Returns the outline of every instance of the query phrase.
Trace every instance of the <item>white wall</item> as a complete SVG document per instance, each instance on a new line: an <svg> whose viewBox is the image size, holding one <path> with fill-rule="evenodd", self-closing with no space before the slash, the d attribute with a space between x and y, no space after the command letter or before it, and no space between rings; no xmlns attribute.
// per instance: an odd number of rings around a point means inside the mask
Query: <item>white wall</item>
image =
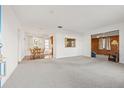
<svg viewBox="0 0 124 93"><path fill-rule="evenodd" d="M25 55L25 34L23 30L19 29L18 30L18 61L21 62Z"/></svg>
<svg viewBox="0 0 124 93"><path fill-rule="evenodd" d="M120 35L119 40L120 38L120 63L124 63L124 23L119 25L120 29L119 27L120 32L119 35Z"/></svg>
<svg viewBox="0 0 124 93"><path fill-rule="evenodd" d="M2 86L5 82L9 77L15 69L17 67L18 61L18 30L20 27L20 25L15 15L10 6L2 6L2 33L1 31L2 37L2 41L4 46L3 49L3 53L6 58L6 76L2 78Z"/></svg>
<svg viewBox="0 0 124 93"><path fill-rule="evenodd" d="M83 56L91 57L91 44L90 46L91 42L91 38L90 34L86 33L84 33L83 36L83 40L82 41L83 45L83 49L82 53L83 51Z"/></svg>
<svg viewBox="0 0 124 93"><path fill-rule="evenodd" d="M84 40L83 45L86 47L82 47L84 48L82 49L86 51L82 53L84 54L82 55L90 56L91 54L91 36L92 34L96 34L100 33L107 32L115 30L119 30L119 32L120 38L119 36L120 40L120 47L119 45L120 49L120 63L124 63L124 56L123 58L124 54L124 41L123 43L124 37L124 23L122 23L118 24L110 25L99 28L95 29L97 30L87 31L85 33L85 37L84 35L83 39L84 37L83 42Z"/></svg>
<svg viewBox="0 0 124 93"><path fill-rule="evenodd" d="M83 54L83 44L82 41L83 43L83 38L82 37L84 36L77 33L72 33L74 32L70 33L69 31L62 30L60 31L59 29L59 31L55 33L55 50L56 48L55 53L56 51L55 55L56 53L56 58L69 57L74 56L78 56ZM75 38L76 40L76 47L70 48L65 48L65 44L64 43L65 37Z"/></svg>

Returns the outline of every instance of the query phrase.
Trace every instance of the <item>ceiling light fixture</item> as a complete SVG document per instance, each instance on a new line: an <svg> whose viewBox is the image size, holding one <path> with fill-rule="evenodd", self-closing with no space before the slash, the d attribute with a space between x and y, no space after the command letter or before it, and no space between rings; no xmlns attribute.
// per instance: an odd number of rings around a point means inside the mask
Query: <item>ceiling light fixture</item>
<svg viewBox="0 0 124 93"><path fill-rule="evenodd" d="M58 26L58 28L64 28L62 26Z"/></svg>

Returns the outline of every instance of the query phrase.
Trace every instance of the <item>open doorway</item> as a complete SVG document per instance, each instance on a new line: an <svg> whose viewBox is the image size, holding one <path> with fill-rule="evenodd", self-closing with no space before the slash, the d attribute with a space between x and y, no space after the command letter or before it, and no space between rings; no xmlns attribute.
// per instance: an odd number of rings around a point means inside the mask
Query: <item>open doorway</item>
<svg viewBox="0 0 124 93"><path fill-rule="evenodd" d="M44 53L44 58L53 58L53 36L51 36L47 39L45 39L45 43L44 41L45 44Z"/></svg>
<svg viewBox="0 0 124 93"><path fill-rule="evenodd" d="M43 36L37 35L27 34L25 38L25 48L26 54L23 60L28 60L43 59L52 59L53 57L53 51L54 39L53 41L54 37L53 35L41 35Z"/></svg>
<svg viewBox="0 0 124 93"><path fill-rule="evenodd" d="M91 54L91 57L97 58L102 60L115 62L119 62L119 30L114 30L116 31L113 31L102 33L91 35L91 52L92 50Z"/></svg>

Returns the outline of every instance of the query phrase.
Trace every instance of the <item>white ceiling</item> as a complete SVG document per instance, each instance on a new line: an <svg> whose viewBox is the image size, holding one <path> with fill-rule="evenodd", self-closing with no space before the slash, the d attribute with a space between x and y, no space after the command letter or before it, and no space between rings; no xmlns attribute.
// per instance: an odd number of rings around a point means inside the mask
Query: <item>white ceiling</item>
<svg viewBox="0 0 124 93"><path fill-rule="evenodd" d="M102 33L92 35L92 38L96 38L105 37L111 36L115 36L119 35L119 30L114 30L116 31L113 31Z"/></svg>
<svg viewBox="0 0 124 93"><path fill-rule="evenodd" d="M79 32L93 29L107 25L115 24L117 23L124 22L124 6L97 6L93 5L95 6L88 5L90 6L85 5L81 5L79 6L75 5L61 6L60 5L56 6L45 6L41 5L41 6L32 5L32 6L27 5L25 6L12 6L17 16L23 25L23 26L34 27L41 29L56 29L58 25L59 25L63 26L63 30L64 29L75 31L79 31Z"/></svg>

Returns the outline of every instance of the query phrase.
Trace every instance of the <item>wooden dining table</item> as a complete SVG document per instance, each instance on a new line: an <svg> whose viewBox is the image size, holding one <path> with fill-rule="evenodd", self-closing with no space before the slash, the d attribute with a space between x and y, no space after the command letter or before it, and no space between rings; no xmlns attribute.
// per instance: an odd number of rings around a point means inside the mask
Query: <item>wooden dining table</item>
<svg viewBox="0 0 124 93"><path fill-rule="evenodd" d="M45 58L44 57L44 49L40 48L31 48L30 50L31 54L30 58L33 59Z"/></svg>

